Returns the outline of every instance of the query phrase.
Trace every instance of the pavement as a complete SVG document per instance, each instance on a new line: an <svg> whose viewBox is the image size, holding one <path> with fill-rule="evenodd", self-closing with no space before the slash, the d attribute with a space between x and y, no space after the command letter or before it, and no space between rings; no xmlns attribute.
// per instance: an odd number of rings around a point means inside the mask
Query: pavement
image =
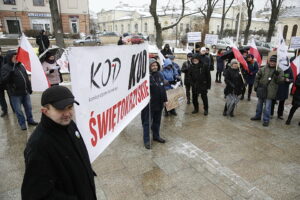
<svg viewBox="0 0 300 200"><path fill-rule="evenodd" d="M129 124L115 140L92 164L95 171L98 175L95 179L97 190L97 195L99 200L228 200L300 200L300 127L298 123L300 119L300 110L296 112L291 124L287 126L284 121L274 117L271 121L269 127L263 127L261 122L251 121L250 119L255 113L257 99L253 92L251 101L240 101L235 113L235 117L226 117L222 115L225 101L223 91L225 84L214 83L215 72L212 72L212 89L208 92L209 104L209 116L204 116L200 97L200 113L191 115L194 106L183 104L177 110L178 116L162 117L161 136L167 139L167 144L153 143L153 147L150 151L143 147L141 120L139 115ZM20 192L24 171L24 163L23 152L27 140L34 128L30 126L27 131L20 131L16 119L10 109L9 116L0 119L0 199L5 200L21 199ZM34 93L32 97L33 113L36 120L40 119L40 93ZM290 108L291 97L286 103L284 118L286 119Z"/></svg>

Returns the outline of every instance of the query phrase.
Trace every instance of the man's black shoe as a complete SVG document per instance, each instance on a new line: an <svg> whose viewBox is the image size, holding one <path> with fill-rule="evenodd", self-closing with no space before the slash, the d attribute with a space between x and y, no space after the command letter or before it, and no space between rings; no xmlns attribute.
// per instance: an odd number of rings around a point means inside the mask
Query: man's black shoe
<svg viewBox="0 0 300 200"><path fill-rule="evenodd" d="M283 120L285 119L281 116L278 116L278 119Z"/></svg>
<svg viewBox="0 0 300 200"><path fill-rule="evenodd" d="M23 130L27 130L26 124L22 124L24 125L20 125L22 131Z"/></svg>
<svg viewBox="0 0 300 200"><path fill-rule="evenodd" d="M194 110L193 109L192 114L195 114L199 112L198 110Z"/></svg>
<svg viewBox="0 0 300 200"><path fill-rule="evenodd" d="M7 115L8 114L7 111L6 112L2 112L0 116L1 117L3 117Z"/></svg>
<svg viewBox="0 0 300 200"><path fill-rule="evenodd" d="M147 143L145 144L144 145L146 149L151 149L150 143Z"/></svg>
<svg viewBox="0 0 300 200"><path fill-rule="evenodd" d="M257 117L256 117L252 117L251 120L253 121L257 121L262 119Z"/></svg>
<svg viewBox="0 0 300 200"><path fill-rule="evenodd" d="M205 110L204 113L205 116L209 115L208 114L208 110Z"/></svg>
<svg viewBox="0 0 300 200"><path fill-rule="evenodd" d="M269 122L265 121L264 123L263 121L263 126L268 127L269 126Z"/></svg>
<svg viewBox="0 0 300 200"><path fill-rule="evenodd" d="M164 143L167 142L163 139L159 137L160 138L154 138L153 140L160 143Z"/></svg>
<svg viewBox="0 0 300 200"><path fill-rule="evenodd" d="M285 124L288 125L290 125L291 121L292 120L287 120ZM300 122L299 123L300 125Z"/></svg>
<svg viewBox="0 0 300 200"><path fill-rule="evenodd" d="M28 122L28 126L29 125L35 126L39 124L38 123L34 121L30 121L32 122Z"/></svg>
<svg viewBox="0 0 300 200"><path fill-rule="evenodd" d="M187 104L190 104L190 100L187 100Z"/></svg>

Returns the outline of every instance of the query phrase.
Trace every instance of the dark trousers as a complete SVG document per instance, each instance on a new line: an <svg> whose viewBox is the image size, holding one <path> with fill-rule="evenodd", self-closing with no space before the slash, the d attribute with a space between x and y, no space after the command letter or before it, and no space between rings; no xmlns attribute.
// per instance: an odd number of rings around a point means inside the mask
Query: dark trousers
<svg viewBox="0 0 300 200"><path fill-rule="evenodd" d="M5 97L5 90L4 89L0 89L0 105L3 113L4 111L4 113L7 112L7 105Z"/></svg>
<svg viewBox="0 0 300 200"><path fill-rule="evenodd" d="M191 94L190 96L191 85L190 84L186 84L185 86L186 90L186 93L187 101L191 100L190 99Z"/></svg>
<svg viewBox="0 0 300 200"><path fill-rule="evenodd" d="M150 112L149 108L149 104L142 110L141 114L141 118L143 129L143 136L144 144L149 143L150 139L150 122L151 124L151 129L153 134L153 138L159 138L160 136L159 132L160 128L162 112L162 109L153 111L152 109ZM150 117L149 119L149 115L150 113Z"/></svg>
<svg viewBox="0 0 300 200"><path fill-rule="evenodd" d="M207 90L202 90L198 91L197 89L192 87L192 99L195 110L199 111L197 110L199 110L199 106L198 99L199 93L201 94L202 102L203 100L204 110L208 110L208 103Z"/></svg>
<svg viewBox="0 0 300 200"><path fill-rule="evenodd" d="M283 116L284 108L285 100L280 100L279 103L277 112L277 116ZM276 100L272 100L271 113L272 117L274 115L275 103L276 105Z"/></svg>
<svg viewBox="0 0 300 200"><path fill-rule="evenodd" d="M222 71L217 71L216 74L216 81L221 81Z"/></svg>
<svg viewBox="0 0 300 200"><path fill-rule="evenodd" d="M25 94L27 95L17 96L11 96L13 106L18 120L19 125L21 126L25 124L25 117L21 108L22 104L23 105L25 112L27 121L30 122L34 122L32 114L32 108L30 96L29 94Z"/></svg>
<svg viewBox="0 0 300 200"><path fill-rule="evenodd" d="M252 91L253 87L253 84L247 84L248 90L248 98L252 97L251 96ZM242 96L243 98L246 91L246 87L244 87L242 94Z"/></svg>
<svg viewBox="0 0 300 200"><path fill-rule="evenodd" d="M292 108L290 110L288 118L288 121L291 121L295 112L299 107L300 106L292 106Z"/></svg>

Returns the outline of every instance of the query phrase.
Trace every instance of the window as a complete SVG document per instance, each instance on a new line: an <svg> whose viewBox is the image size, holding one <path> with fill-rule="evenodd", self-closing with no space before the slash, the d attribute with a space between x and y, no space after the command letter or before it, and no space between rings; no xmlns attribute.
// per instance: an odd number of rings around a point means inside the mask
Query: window
<svg viewBox="0 0 300 200"><path fill-rule="evenodd" d="M121 33L124 33L124 25L122 23L121 28Z"/></svg>
<svg viewBox="0 0 300 200"><path fill-rule="evenodd" d="M115 25L115 30L113 31L118 31L117 25Z"/></svg>
<svg viewBox="0 0 300 200"><path fill-rule="evenodd" d="M144 32L146 32L147 34L148 30L148 24L146 22L144 25Z"/></svg>
<svg viewBox="0 0 300 200"><path fill-rule="evenodd" d="M283 37L285 40L287 35L288 29L288 25L285 25L283 31Z"/></svg>
<svg viewBox="0 0 300 200"><path fill-rule="evenodd" d="M184 31L183 30L183 23L181 23L180 26L180 32Z"/></svg>
<svg viewBox="0 0 300 200"><path fill-rule="evenodd" d="M20 32L20 24L19 20L6 20L8 29L8 32L11 34L20 34L21 30Z"/></svg>
<svg viewBox="0 0 300 200"><path fill-rule="evenodd" d="M135 33L138 33L138 24L135 24Z"/></svg>
<svg viewBox="0 0 300 200"><path fill-rule="evenodd" d="M190 31L189 26L189 24L186 24L186 27L185 32L189 32Z"/></svg>
<svg viewBox="0 0 300 200"><path fill-rule="evenodd" d="M128 31L130 34L131 31L131 27L129 23L128 25Z"/></svg>
<svg viewBox="0 0 300 200"><path fill-rule="evenodd" d="M295 36L296 36L298 27L299 26L295 24L293 27L292 32L292 37Z"/></svg>
<svg viewBox="0 0 300 200"><path fill-rule="evenodd" d="M44 0L33 0L33 5L36 6L44 6Z"/></svg>
<svg viewBox="0 0 300 200"><path fill-rule="evenodd" d="M4 4L12 5L16 5L16 4L15 0L3 0Z"/></svg>

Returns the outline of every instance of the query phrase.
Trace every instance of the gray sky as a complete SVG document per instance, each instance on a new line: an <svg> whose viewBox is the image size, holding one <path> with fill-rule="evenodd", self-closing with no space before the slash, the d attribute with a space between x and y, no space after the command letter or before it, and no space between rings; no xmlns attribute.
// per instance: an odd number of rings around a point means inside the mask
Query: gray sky
<svg viewBox="0 0 300 200"><path fill-rule="evenodd" d="M121 1L130 5L137 6L141 6L145 4L150 4L151 0L89 0L89 5L90 9L94 12L100 12L102 8L103 9L111 9L118 5L120 1ZM270 1L268 0L254 0L255 6L255 10L260 9L264 7L266 1ZM300 1L298 0L285 0L285 4L289 6L291 5L300 6ZM160 6L162 5L166 5L168 1L168 0L158 0ZM172 2L177 2L176 4L178 5L179 0L170 0ZM220 2L223 2L223 0L220 0ZM201 0L202 1L204 2L206 0ZM198 1L196 2L200 1L200 0L196 0ZM227 0L228 2L230 1L228 0ZM172 3L169 4L172 5Z"/></svg>

